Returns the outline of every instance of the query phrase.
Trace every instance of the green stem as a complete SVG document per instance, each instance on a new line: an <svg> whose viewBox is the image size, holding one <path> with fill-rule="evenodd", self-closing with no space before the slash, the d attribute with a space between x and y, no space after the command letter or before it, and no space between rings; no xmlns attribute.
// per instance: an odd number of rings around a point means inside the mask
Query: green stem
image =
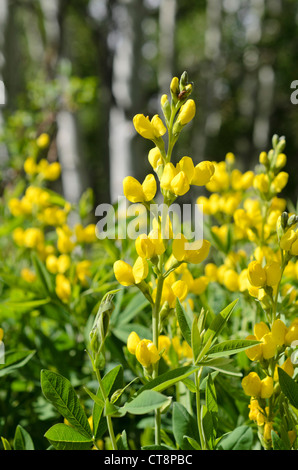
<svg viewBox="0 0 298 470"><path fill-rule="evenodd" d="M107 415L109 416L106 416L107 423L109 435L111 440L113 450L117 450L117 445L113 427L112 420L111 416ZM96 376L98 381L100 390L102 394L104 402L106 402L107 397L102 381L100 373L98 369L95 369Z"/></svg>
<svg viewBox="0 0 298 470"><path fill-rule="evenodd" d="M159 315L161 299L164 279L162 275L159 275L157 282L157 289L155 303L152 310L152 322L153 342L158 350L159 326ZM161 414L158 408L155 412L155 444L160 446L161 440ZM158 362L153 365L153 370L152 379L156 378L158 375Z"/></svg>
<svg viewBox="0 0 298 470"><path fill-rule="evenodd" d="M200 439L201 445L201 449L203 450L207 450L204 433L202 424L201 415L201 409L200 388L200 377L202 373L203 368L201 368L195 375L196 395L196 403L197 421Z"/></svg>

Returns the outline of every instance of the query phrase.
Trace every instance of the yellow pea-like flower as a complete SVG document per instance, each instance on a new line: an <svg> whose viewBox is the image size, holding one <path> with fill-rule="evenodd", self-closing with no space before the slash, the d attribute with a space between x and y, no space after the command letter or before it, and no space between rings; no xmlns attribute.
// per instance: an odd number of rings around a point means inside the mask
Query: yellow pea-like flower
<svg viewBox="0 0 298 470"><path fill-rule="evenodd" d="M137 253L140 257L144 258L149 259L153 257L155 253L155 249L154 245L150 239L146 234L141 234L136 240L135 245Z"/></svg>
<svg viewBox="0 0 298 470"><path fill-rule="evenodd" d="M193 161L190 157L186 156L185 156L177 163L176 168L179 171L183 171L186 175L190 183L192 180L194 176L195 168L193 162Z"/></svg>
<svg viewBox="0 0 298 470"><path fill-rule="evenodd" d="M136 332L135 333L134 331L130 333L127 340L127 348L130 353L134 355L135 355L136 350L137 346L141 340Z"/></svg>
<svg viewBox="0 0 298 470"><path fill-rule="evenodd" d="M157 189L156 181L153 174L148 174L142 184L133 177L129 176L123 179L123 188L125 197L131 202L134 203L149 201L153 199L156 193Z"/></svg>
<svg viewBox="0 0 298 470"><path fill-rule="evenodd" d="M272 186L275 192L278 193L282 191L287 184L288 182L289 174L283 171L284 172L280 172L274 179L272 183Z"/></svg>
<svg viewBox="0 0 298 470"><path fill-rule="evenodd" d="M292 246L297 239L297 234L293 229L289 229L283 234L280 240L280 247L282 250L289 251L291 250Z"/></svg>
<svg viewBox="0 0 298 470"><path fill-rule="evenodd" d="M187 297L188 291L188 287L186 282L182 280L178 280L172 285L172 289L175 296L178 297L181 302Z"/></svg>
<svg viewBox="0 0 298 470"><path fill-rule="evenodd" d="M62 274L57 274L56 279L56 286L55 290L58 297L65 303L67 303L71 295L71 285L69 279L67 278Z"/></svg>
<svg viewBox="0 0 298 470"><path fill-rule="evenodd" d="M163 164L163 158L160 151L158 147L155 147L151 149L148 154L148 160L154 170L157 170L158 167Z"/></svg>
<svg viewBox="0 0 298 470"><path fill-rule="evenodd" d="M295 319L291 324L286 333L285 338L285 343L288 347L289 346L295 341L298 341L298 319Z"/></svg>
<svg viewBox="0 0 298 470"><path fill-rule="evenodd" d="M24 165L24 171L29 175L33 175L37 173L37 166L35 161L34 158L30 157L29 157L25 160Z"/></svg>
<svg viewBox="0 0 298 470"><path fill-rule="evenodd" d="M149 271L148 264L146 259L141 257L138 257L134 264L132 269L132 273L134 278L134 284L138 284L147 277Z"/></svg>
<svg viewBox="0 0 298 470"><path fill-rule="evenodd" d="M149 117L146 117L142 114L136 114L133 119L133 123L136 130L141 136L145 138L153 141L163 136L166 132L166 128L158 115L154 115L150 122Z"/></svg>
<svg viewBox="0 0 298 470"><path fill-rule="evenodd" d="M177 170L173 164L174 163L168 162L165 166L160 181L160 185L161 189L167 190L171 191L171 184L173 180L177 174Z"/></svg>
<svg viewBox="0 0 298 470"><path fill-rule="evenodd" d="M177 196L182 196L188 192L190 188L190 184L187 175L183 172L185 171L181 171L177 173L177 175L172 179L170 187L171 187L171 191Z"/></svg>
<svg viewBox="0 0 298 470"><path fill-rule="evenodd" d="M273 385L274 385L272 377L268 376L267 376L262 380L261 381L261 390L260 394L261 398L270 398L273 393Z"/></svg>
<svg viewBox="0 0 298 470"><path fill-rule="evenodd" d="M128 286L132 285L136 282L135 281L133 273L133 268L129 264L122 260L118 260L114 263L113 267L115 276L117 280L120 284L124 286Z"/></svg>
<svg viewBox="0 0 298 470"><path fill-rule="evenodd" d="M266 441L271 441L271 432L273 429L273 423L271 422L266 422L264 426L264 432L263 436Z"/></svg>
<svg viewBox="0 0 298 470"><path fill-rule="evenodd" d="M195 100L189 99L181 106L179 113L177 117L177 123L178 123L183 126L189 123L194 117L196 113L196 106L194 101Z"/></svg>
<svg viewBox="0 0 298 470"><path fill-rule="evenodd" d="M266 285L271 287L276 286L279 282L281 278L281 274L282 274L280 263L276 262L271 262L265 266L266 280Z"/></svg>
<svg viewBox="0 0 298 470"><path fill-rule="evenodd" d="M29 269L27 268L23 268L21 271L21 276L26 282L31 283L35 281L37 277L36 278L36 274Z"/></svg>
<svg viewBox="0 0 298 470"><path fill-rule="evenodd" d="M245 394L252 397L259 397L261 392L261 380L257 373L255 372L250 372L248 375L243 378L241 383Z"/></svg>
<svg viewBox="0 0 298 470"><path fill-rule="evenodd" d="M256 261L252 261L248 266L248 277L249 281L253 286L258 287L263 287L266 283L266 272L265 270L262 266L260 262Z"/></svg>
<svg viewBox="0 0 298 470"><path fill-rule="evenodd" d="M160 357L157 349L153 342L147 339L143 339L138 343L136 347L135 354L137 359L143 367L148 368L159 361Z"/></svg>
<svg viewBox="0 0 298 470"><path fill-rule="evenodd" d="M253 187L262 193L266 193L269 191L270 185L269 179L267 174L262 173L260 174L255 175L253 182Z"/></svg>
<svg viewBox="0 0 298 470"><path fill-rule="evenodd" d="M213 176L215 171L215 167L213 163L209 161L203 161L194 167L194 175L192 179L191 184L198 186L203 186L208 184Z"/></svg>
<svg viewBox="0 0 298 470"><path fill-rule="evenodd" d="M50 142L50 138L48 134L47 133L43 133L36 139L36 143L39 148L43 149L47 147L49 147L48 146Z"/></svg>
<svg viewBox="0 0 298 470"><path fill-rule="evenodd" d="M185 236L183 234L179 234L173 241L172 252L174 257L179 261L183 262L183 261L195 264L199 263L206 259L209 253L210 247L210 243L206 240L199 240L189 243Z"/></svg>

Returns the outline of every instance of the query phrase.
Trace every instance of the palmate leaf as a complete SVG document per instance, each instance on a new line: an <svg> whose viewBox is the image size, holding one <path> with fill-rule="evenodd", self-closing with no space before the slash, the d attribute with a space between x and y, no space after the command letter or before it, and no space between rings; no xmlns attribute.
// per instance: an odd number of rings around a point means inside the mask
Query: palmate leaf
<svg viewBox="0 0 298 470"><path fill-rule="evenodd" d="M58 411L80 434L86 438L92 437L92 432L86 415L81 405L77 395L69 380L57 373L47 370L41 370L41 385L44 396L49 400Z"/></svg>

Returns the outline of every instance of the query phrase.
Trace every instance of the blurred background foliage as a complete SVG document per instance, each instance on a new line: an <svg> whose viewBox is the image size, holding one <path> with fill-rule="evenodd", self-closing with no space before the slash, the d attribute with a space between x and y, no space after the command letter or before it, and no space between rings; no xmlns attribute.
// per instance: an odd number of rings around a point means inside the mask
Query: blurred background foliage
<svg viewBox="0 0 298 470"><path fill-rule="evenodd" d="M260 151L269 149L273 133L286 136L288 162L286 170L291 173L286 195L293 200L297 199L296 173L298 165L298 121L297 106L291 103L291 83L298 78L296 67L298 46L298 5L296 0L50 0L2 0L0 8L0 77L6 86L6 105L1 107L2 143L0 157L2 172L2 190L22 167L23 162L30 152L25 143L27 136L49 131L52 137L51 158L60 160L63 168L61 193L75 202L87 187L93 187L95 205L116 200L122 192L122 179L129 174L141 179L150 170L146 155L151 146L136 135L131 123L135 113L153 114L160 112L159 101L162 93L167 93L171 77L187 70L190 80L194 82L194 97L198 106L198 113L192 125L188 127L176 150L177 156L190 155L197 162L205 159L221 161L227 152L235 152L240 170L250 169L257 162ZM19 136L24 136L24 146Z"/></svg>

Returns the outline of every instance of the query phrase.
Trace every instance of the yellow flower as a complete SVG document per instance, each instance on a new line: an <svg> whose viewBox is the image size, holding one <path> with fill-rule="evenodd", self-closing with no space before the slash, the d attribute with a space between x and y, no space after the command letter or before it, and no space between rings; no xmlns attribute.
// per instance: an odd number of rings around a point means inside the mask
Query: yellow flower
<svg viewBox="0 0 298 470"><path fill-rule="evenodd" d="M42 230L33 227L25 230L24 235L24 240L23 242L25 247L30 248L38 248L38 246L44 243L44 235L42 231Z"/></svg>
<svg viewBox="0 0 298 470"><path fill-rule="evenodd" d="M177 280L179 281L174 282L172 286L172 290L175 296L178 297L181 302L187 297L188 291L188 287L186 282L182 280Z"/></svg>
<svg viewBox="0 0 298 470"><path fill-rule="evenodd" d="M191 184L198 186L203 186L208 184L213 176L215 171L215 167L213 163L209 161L203 161L194 167L194 175L191 181Z"/></svg>
<svg viewBox="0 0 298 470"><path fill-rule="evenodd" d="M133 267L127 263L121 260L116 261L113 267L115 276L117 280L120 284L124 286L128 286L139 283L147 277L149 268L146 259L139 256L135 262Z"/></svg>
<svg viewBox="0 0 298 470"><path fill-rule="evenodd" d="M273 381L272 377L268 376L261 381L261 398L270 398L273 393Z"/></svg>
<svg viewBox="0 0 298 470"><path fill-rule="evenodd" d="M280 172L274 179L272 183L273 190L277 193L281 192L287 184L289 176L289 174L283 171L284 172Z"/></svg>
<svg viewBox="0 0 298 470"><path fill-rule="evenodd" d="M72 234L72 233L67 226L63 226L65 227L58 227L56 228L56 232L58 236L57 245L57 247L60 253L69 253L74 249L75 245L71 238Z"/></svg>
<svg viewBox="0 0 298 470"><path fill-rule="evenodd" d="M183 234L180 234L174 239L172 249L173 254L175 258L179 261L183 262L187 262L197 264L203 261L208 256L210 248L210 243L206 240L199 240L189 243Z"/></svg>
<svg viewBox="0 0 298 470"><path fill-rule="evenodd" d="M281 267L279 263L277 262L271 262L265 266L266 280L266 285L271 287L276 286L279 282L281 278Z"/></svg>
<svg viewBox="0 0 298 470"><path fill-rule="evenodd" d="M37 166L35 161L32 157L28 157L25 161L24 164L24 171L29 175L33 175L37 173Z"/></svg>
<svg viewBox="0 0 298 470"><path fill-rule="evenodd" d="M165 335L160 335L158 338L158 351L159 353L164 350L164 353L162 354L166 355L167 354L169 350L171 345L171 341L169 337Z"/></svg>
<svg viewBox="0 0 298 470"><path fill-rule="evenodd" d="M134 116L133 121L134 126L137 132L143 137L150 140L155 140L162 136L166 133L166 128L158 115L154 115L150 122L149 117L146 117L142 114L138 114Z"/></svg>
<svg viewBox="0 0 298 470"><path fill-rule="evenodd" d="M173 179L171 182L171 191L177 196L182 196L188 192L190 188L189 180L188 180L187 176L184 171L180 171Z"/></svg>
<svg viewBox="0 0 298 470"><path fill-rule="evenodd" d="M134 355L135 355L136 350L137 346L141 340L140 339L137 333L133 331L130 334L128 337L127 342L127 348L130 353Z"/></svg>
<svg viewBox="0 0 298 470"><path fill-rule="evenodd" d="M187 124L194 118L196 111L196 106L194 100L190 99L189 100L188 100L181 106L177 119L177 123L178 123L183 126Z"/></svg>
<svg viewBox="0 0 298 470"><path fill-rule="evenodd" d="M207 263L204 268L206 277L211 281L215 282L216 280L217 282L217 271L218 269L215 263Z"/></svg>
<svg viewBox="0 0 298 470"><path fill-rule="evenodd" d="M0 328L0 342L1 344L4 334L4 332L2 328Z"/></svg>
<svg viewBox="0 0 298 470"><path fill-rule="evenodd" d="M294 242L297 240L297 234L293 229L289 229L283 234L280 240L280 247L281 249L286 251L290 251Z"/></svg>
<svg viewBox="0 0 298 470"><path fill-rule="evenodd" d="M119 260L114 263L113 269L114 267L114 273L117 280L120 284L124 286L128 286L133 285L135 281L132 268L129 264L121 260Z"/></svg>
<svg viewBox="0 0 298 470"><path fill-rule="evenodd" d="M286 333L285 338L285 344L289 347L292 343L293 342L298 340L298 319L296 318L291 324Z"/></svg>
<svg viewBox="0 0 298 470"><path fill-rule="evenodd" d="M48 134L47 133L43 133L37 138L36 143L39 148L43 149L47 147L49 147L48 146L50 142L50 138Z"/></svg>
<svg viewBox="0 0 298 470"><path fill-rule="evenodd" d="M254 335L249 335L246 339L260 341L261 343L254 346L250 348L245 351L250 360L255 361L263 359L269 359L274 357L278 343L280 340L280 324L276 325L270 333L268 326L263 322L259 322L254 325Z"/></svg>
<svg viewBox="0 0 298 470"><path fill-rule="evenodd" d="M53 181L57 180L60 176L61 172L61 167L59 163L57 162L53 162L43 169L42 170L41 172L43 176L46 180Z"/></svg>
<svg viewBox="0 0 298 470"><path fill-rule="evenodd" d="M21 271L21 276L26 282L31 283L35 281L36 279L36 274L29 269L27 268L23 268Z"/></svg>
<svg viewBox="0 0 298 470"><path fill-rule="evenodd" d="M261 173L262 174L255 175L253 183L254 188L258 190L262 193L267 193L269 190L269 179L267 174Z"/></svg>
<svg viewBox="0 0 298 470"><path fill-rule="evenodd" d="M261 392L261 380L257 373L255 372L250 372L248 375L243 378L241 383L245 394L252 397L259 397Z"/></svg>
<svg viewBox="0 0 298 470"><path fill-rule="evenodd" d="M55 290L58 297L65 303L70 299L71 293L71 285L69 279L68 279L62 274L57 274L56 279L56 286Z"/></svg>
<svg viewBox="0 0 298 470"><path fill-rule="evenodd" d="M258 287L263 287L266 283L266 272L264 268L262 266L260 262L256 261L253 261L249 264L248 269L248 273L247 273L249 281L253 286Z"/></svg>
<svg viewBox="0 0 298 470"><path fill-rule="evenodd" d="M165 166L160 181L160 185L161 189L168 190L172 190L171 185L172 181L175 177L177 174L177 170L173 164L174 163L168 162Z"/></svg>
<svg viewBox="0 0 298 470"><path fill-rule="evenodd" d="M237 272L231 269L228 269L225 274L224 279L224 284L226 288L232 292L237 292L235 291L239 290L239 276Z"/></svg>
<svg viewBox="0 0 298 470"><path fill-rule="evenodd" d="M141 257L138 257L133 266L132 271L134 278L135 285L136 284L138 284L147 277L149 269L148 266L147 260Z"/></svg>
<svg viewBox="0 0 298 470"><path fill-rule="evenodd" d="M160 151L158 147L154 147L149 151L148 158L149 162L154 170L157 170L158 167L163 164L163 159Z"/></svg>
<svg viewBox="0 0 298 470"><path fill-rule="evenodd" d="M84 260L80 262L79 262L76 267L76 274L81 284L84 286L88 285L87 279L90 278L91 274L91 261L89 260Z"/></svg>
<svg viewBox="0 0 298 470"><path fill-rule="evenodd" d="M147 339L143 339L138 343L136 347L135 354L137 359L143 367L148 368L159 361L160 357L157 349L153 342Z"/></svg>
<svg viewBox="0 0 298 470"><path fill-rule="evenodd" d="M266 441L271 441L271 432L273 429L273 423L271 422L266 422L264 426L264 432L263 436Z"/></svg>
<svg viewBox="0 0 298 470"><path fill-rule="evenodd" d="M266 376L262 381L256 372L251 372L242 379L242 386L245 394L249 396L254 397L268 398L272 395L273 391L273 380L270 376Z"/></svg>
<svg viewBox="0 0 298 470"><path fill-rule="evenodd" d="M136 240L135 245L138 256L148 259L152 258L155 254L155 248L152 242L149 237L145 234L141 234Z"/></svg>
<svg viewBox="0 0 298 470"><path fill-rule="evenodd" d="M156 193L157 188L156 181L153 174L148 174L142 184L134 178L130 176L124 178L123 183L123 188L125 197L131 202L134 203L149 201L153 199Z"/></svg>

